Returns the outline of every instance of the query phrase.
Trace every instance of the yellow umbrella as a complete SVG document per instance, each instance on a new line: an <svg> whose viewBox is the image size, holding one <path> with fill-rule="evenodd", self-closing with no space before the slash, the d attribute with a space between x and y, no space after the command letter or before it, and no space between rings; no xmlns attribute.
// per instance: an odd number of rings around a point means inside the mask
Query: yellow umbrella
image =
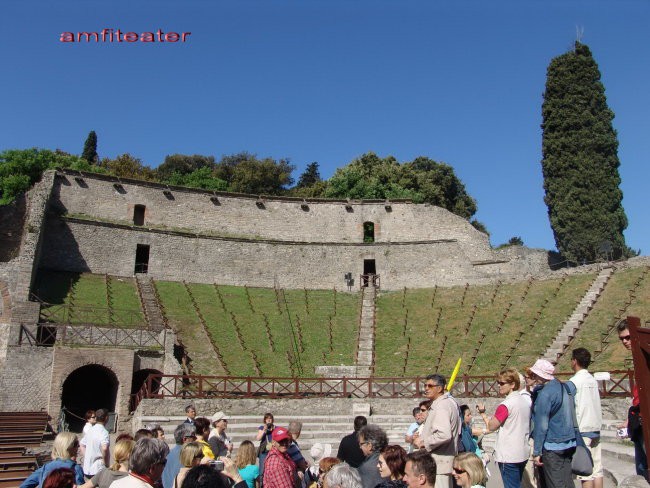
<svg viewBox="0 0 650 488"><path fill-rule="evenodd" d="M459 358L448 382L446 388L447 391L451 391L451 387L452 388L456 378L461 366L462 358Z"/></svg>

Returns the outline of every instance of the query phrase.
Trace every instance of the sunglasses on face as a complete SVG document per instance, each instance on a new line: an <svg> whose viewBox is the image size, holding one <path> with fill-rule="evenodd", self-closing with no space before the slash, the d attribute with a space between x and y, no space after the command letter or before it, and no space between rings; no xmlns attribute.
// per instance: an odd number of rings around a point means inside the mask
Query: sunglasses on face
<svg viewBox="0 0 650 488"><path fill-rule="evenodd" d="M420 412L426 412L429 410L425 408L420 408Z"/></svg>
<svg viewBox="0 0 650 488"><path fill-rule="evenodd" d="M455 468L455 466L453 469L454 473L458 474L458 475L466 473L466 471L459 468Z"/></svg>
<svg viewBox="0 0 650 488"><path fill-rule="evenodd" d="M499 381L497 382L499 386L501 386L509 384L509 382L505 382Z"/></svg>
<svg viewBox="0 0 650 488"><path fill-rule="evenodd" d="M619 340L623 341L630 340L631 340L631 335L627 334L629 335L623 336L619 336Z"/></svg>

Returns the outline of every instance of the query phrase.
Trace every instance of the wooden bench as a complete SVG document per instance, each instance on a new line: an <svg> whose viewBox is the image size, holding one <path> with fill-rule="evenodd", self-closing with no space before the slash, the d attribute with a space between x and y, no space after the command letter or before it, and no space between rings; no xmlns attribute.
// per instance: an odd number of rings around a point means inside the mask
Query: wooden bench
<svg viewBox="0 0 650 488"><path fill-rule="evenodd" d="M18 471L8 472L4 474L8 476L4 476L0 472L0 488L17 488L27 477L31 475L32 471L30 470L25 471Z"/></svg>

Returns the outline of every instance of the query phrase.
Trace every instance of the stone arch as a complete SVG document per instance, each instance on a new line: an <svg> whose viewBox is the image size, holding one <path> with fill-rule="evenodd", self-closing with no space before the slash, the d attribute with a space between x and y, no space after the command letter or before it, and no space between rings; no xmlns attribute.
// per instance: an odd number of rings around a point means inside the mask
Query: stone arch
<svg viewBox="0 0 650 488"><path fill-rule="evenodd" d="M61 405L70 413L66 416L71 431L80 432L84 425L83 417L86 411L92 409L105 408L112 412L116 411L119 381L117 375L108 367L97 364L87 364L73 370L64 380L61 389Z"/></svg>

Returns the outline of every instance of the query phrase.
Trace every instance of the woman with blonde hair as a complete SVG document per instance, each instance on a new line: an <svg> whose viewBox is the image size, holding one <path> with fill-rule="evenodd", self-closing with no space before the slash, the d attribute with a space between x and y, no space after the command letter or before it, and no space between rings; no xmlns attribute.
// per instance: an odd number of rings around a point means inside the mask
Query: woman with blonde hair
<svg viewBox="0 0 650 488"><path fill-rule="evenodd" d="M53 460L32 473L20 486L20 488L42 488L43 484L49 473L59 468L64 468L73 469L75 476L75 484L80 485L84 483L83 469L76 461L77 453L79 449L79 441L75 433L68 432L60 432L56 437L53 444L51 456Z"/></svg>
<svg viewBox="0 0 650 488"><path fill-rule="evenodd" d="M198 442L189 442L181 447L180 456L181 468L174 481L174 488L180 488L182 485L188 471L193 467L201 464L204 457L203 448Z"/></svg>
<svg viewBox="0 0 650 488"><path fill-rule="evenodd" d="M468 452L464 452L455 456L453 463L453 476L457 485L461 488L485 488L487 481L487 474L482 459L478 457L475 453Z"/></svg>
<svg viewBox="0 0 650 488"><path fill-rule="evenodd" d="M108 488L112 482L122 478L128 475L129 465L129 458L135 444L135 440L122 440L117 442L113 453L114 463L107 469L102 470L78 488Z"/></svg>
<svg viewBox="0 0 650 488"><path fill-rule="evenodd" d="M531 414L531 406L528 402L520 393L520 374L515 368L507 368L498 373L497 380L500 395L505 396L504 400L497 408L492 417L488 419L484 405L480 403L477 407L480 415L485 423L487 432L498 432L495 446L494 457L500 471L503 482L504 488L520 488L525 467L530 455L529 438L529 429Z"/></svg>
<svg viewBox="0 0 650 488"><path fill-rule="evenodd" d="M258 485L259 473L259 468L256 464L257 458L256 449L254 445L251 441L245 440L240 445L235 458L235 464L243 480L247 482L248 488L254 488Z"/></svg>

